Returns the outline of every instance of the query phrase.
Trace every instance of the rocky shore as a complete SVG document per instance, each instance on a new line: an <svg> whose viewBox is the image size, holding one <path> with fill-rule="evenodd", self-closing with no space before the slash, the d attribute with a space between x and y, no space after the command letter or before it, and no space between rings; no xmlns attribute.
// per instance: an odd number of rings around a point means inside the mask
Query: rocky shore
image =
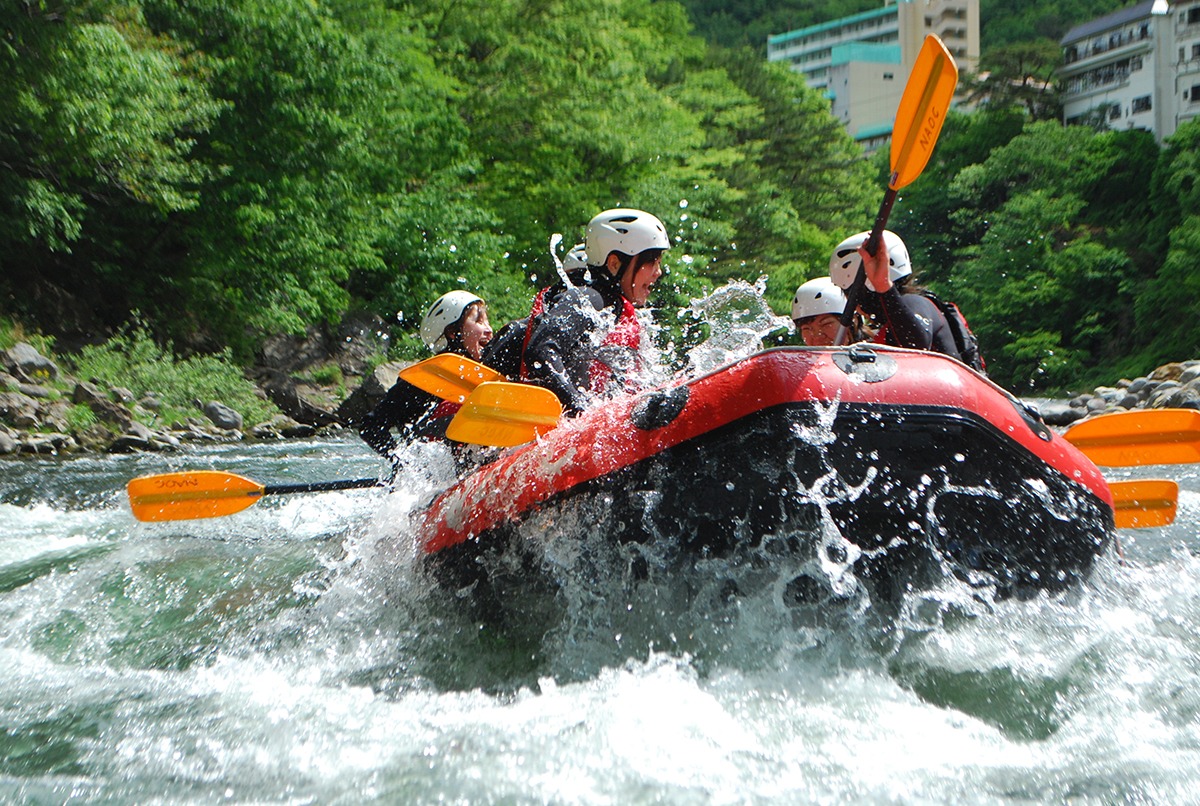
<svg viewBox="0 0 1200 806"><path fill-rule="evenodd" d="M1123 379L1111 386L1097 387L1093 392L1081 394L1067 401L1049 403L1040 406L1041 415L1048 425L1063 427L1089 417L1138 409L1167 408L1200 409L1200 360L1189 360L1162 365L1146 376L1133 379Z"/></svg>
<svg viewBox="0 0 1200 806"><path fill-rule="evenodd" d="M96 382L65 376L54 362L24 342L0 353L0 456L55 455L89 452L177 451L187 443L305 438L326 431L350 428L383 397L404 364L386 363L370 369L366 357L381 346L372 342L372 328L366 325L328 339L313 331L304 339L282 339L267 345L253 374L262 398L271 400L282 413L265 422L246 424L239 413L220 400L194 401L195 414L167 423L159 421L160 402L151 393L138 397L123 387L101 387ZM1113 412L1149 408L1200 408L1200 359L1162 365L1145 377L1123 380L1067 400L1041 404L1040 412L1047 425L1064 427L1085 418ZM334 361L354 391L346 395L303 379L301 369L318 361ZM82 405L94 415L86 426L72 428L69 410Z"/></svg>
<svg viewBox="0 0 1200 806"><path fill-rule="evenodd" d="M282 413L265 422L245 423L241 414L221 400L193 400L194 413L167 423L160 415L162 404L152 392L138 396L127 389L67 375L51 360L26 342L0 352L0 457L179 450L189 443L302 438L350 427L382 398L404 364L385 363L371 369L367 358L383 350L376 340L376 323L364 323L328 337L315 330L302 339L282 338L266 345L252 374L260 398L271 401ZM305 370L317 364L334 365L344 379L340 389L305 380ZM81 406L92 413L84 426L71 412ZM355 390L347 396L342 390L348 385Z"/></svg>

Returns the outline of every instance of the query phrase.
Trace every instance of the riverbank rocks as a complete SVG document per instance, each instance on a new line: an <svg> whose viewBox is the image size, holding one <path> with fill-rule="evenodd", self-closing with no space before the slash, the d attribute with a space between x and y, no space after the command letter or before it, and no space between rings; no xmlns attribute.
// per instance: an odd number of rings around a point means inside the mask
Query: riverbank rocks
<svg viewBox="0 0 1200 806"><path fill-rule="evenodd" d="M284 413L265 423L245 424L241 413L219 400L192 400L197 415L168 425L162 417L164 404L158 392L140 391L140 398L123 385L109 388L93 379L73 378L27 342L0 351L0 456L40 455L79 452L130 452L179 450L185 443L309 438L321 431L339 429L345 422L337 413L347 396L346 388L358 389L372 362L387 351L386 326L377 316L361 314L349 317L336 328L309 328L303 335L274 337L263 346L256 366L246 371L262 400L270 400ZM373 394L356 398L372 404L376 382L365 384Z"/></svg>
<svg viewBox="0 0 1200 806"><path fill-rule="evenodd" d="M341 421L332 410L332 403L326 396L324 391L314 385L302 383L283 372L275 370L267 370L260 378L259 383L269 399L285 414L298 422L318 427L337 424Z"/></svg>
<svg viewBox="0 0 1200 806"><path fill-rule="evenodd" d="M92 381L72 378L26 343L0 352L0 457L88 452L154 452L180 450L185 444L300 439L357 424L384 397L407 362L383 363L370 370L369 355L380 355L383 345L376 343L378 321L364 319L339 331L333 338L312 332L302 339L275 339L260 357L265 362L249 371L264 399L270 399L283 413L264 423L246 424L239 413L220 401L194 401L196 415L168 425L160 414L164 404L154 392L141 392L141 398L125 387L104 388ZM1200 409L1200 359L1166 364L1142 377L1122 380L1064 400L1042 402L1038 408L1047 425L1064 427L1088 417L1139 408L1176 407ZM86 407L95 417L81 418L74 407Z"/></svg>
<svg viewBox="0 0 1200 806"><path fill-rule="evenodd" d="M1200 410L1200 359L1162 365L1143 377L1121 380L1112 386L1101 386L1088 393L1078 395L1068 401L1053 401L1039 406L1042 419L1050 426L1066 426L1089 417L1138 409L1161 408L1187 408Z"/></svg>
<svg viewBox="0 0 1200 806"><path fill-rule="evenodd" d="M4 351L0 357L0 361L8 372L28 382L36 382L40 380L56 380L59 374L59 369L54 362L43 356L33 347L27 343L21 342Z"/></svg>

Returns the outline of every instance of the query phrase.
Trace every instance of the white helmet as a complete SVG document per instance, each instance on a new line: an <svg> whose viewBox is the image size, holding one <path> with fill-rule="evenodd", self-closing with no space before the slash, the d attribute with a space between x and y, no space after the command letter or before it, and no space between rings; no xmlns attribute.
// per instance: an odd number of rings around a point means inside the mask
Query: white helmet
<svg viewBox="0 0 1200 806"><path fill-rule="evenodd" d="M830 261L830 277L835 284L844 290L849 290L863 262L857 250L868 238L871 232L862 232L847 238L836 247ZM894 282L913 273L907 248L899 236L888 230L883 230L883 244L887 249L890 265L889 277ZM868 279L865 286L872 291L876 290Z"/></svg>
<svg viewBox="0 0 1200 806"><path fill-rule="evenodd" d="M466 290L454 290L443 295L435 301L423 318L420 327L420 335L423 342L433 350L443 350L448 344L445 334L446 328L459 322L467 308L476 302L483 302L482 298Z"/></svg>
<svg viewBox="0 0 1200 806"><path fill-rule="evenodd" d="M632 257L650 249L670 249L670 242L663 223L656 217L644 211L624 208L617 208L604 211L593 218L587 226L585 247L588 258L595 265L603 265L609 254L615 251Z"/></svg>
<svg viewBox="0 0 1200 806"><path fill-rule="evenodd" d="M797 289L792 303L791 318L796 321L823 314L832 314L838 317L843 313L848 300L842 290L829 277L821 277L806 282Z"/></svg>
<svg viewBox="0 0 1200 806"><path fill-rule="evenodd" d="M562 262L564 270L582 269L588 267L588 258L585 249L585 244L580 243L574 246L565 256Z"/></svg>

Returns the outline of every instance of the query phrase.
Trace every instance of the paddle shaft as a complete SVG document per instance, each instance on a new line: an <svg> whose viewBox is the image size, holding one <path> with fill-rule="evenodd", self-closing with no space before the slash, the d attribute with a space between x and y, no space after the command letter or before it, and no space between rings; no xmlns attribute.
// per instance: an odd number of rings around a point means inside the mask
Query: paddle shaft
<svg viewBox="0 0 1200 806"><path fill-rule="evenodd" d="M307 483L264 485L261 496L333 491L366 488L382 486L381 480L377 478L364 478Z"/></svg>
<svg viewBox="0 0 1200 806"><path fill-rule="evenodd" d="M861 266L847 294L847 303L839 319L839 327L833 344L840 346L846 344L848 331L853 322L866 281L865 269ZM898 190L889 185L883 199L872 230L863 247L873 257L878 250L886 224L898 194Z"/></svg>
<svg viewBox="0 0 1200 806"><path fill-rule="evenodd" d="M890 149L891 176L873 228L864 246L869 255L875 256L898 191L916 179L924 169L935 145L951 101L957 81L957 67L949 53L936 35L930 34L926 38L904 90L897 112ZM839 327L833 344L837 346L845 345L866 282L865 267L860 265L854 281L847 291L847 303L839 319Z"/></svg>

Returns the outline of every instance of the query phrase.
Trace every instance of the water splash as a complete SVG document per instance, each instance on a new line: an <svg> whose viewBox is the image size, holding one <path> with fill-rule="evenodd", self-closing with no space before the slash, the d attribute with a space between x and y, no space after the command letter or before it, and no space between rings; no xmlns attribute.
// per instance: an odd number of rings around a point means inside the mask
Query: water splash
<svg viewBox="0 0 1200 806"><path fill-rule="evenodd" d="M767 279L764 275L753 284L738 279L718 288L705 297L691 301L690 305L680 313L680 317L689 317L708 326L709 334L705 341L687 353L688 373L702 374L763 350L763 338L782 329L793 333L794 326L790 319L774 314L764 297Z"/></svg>

